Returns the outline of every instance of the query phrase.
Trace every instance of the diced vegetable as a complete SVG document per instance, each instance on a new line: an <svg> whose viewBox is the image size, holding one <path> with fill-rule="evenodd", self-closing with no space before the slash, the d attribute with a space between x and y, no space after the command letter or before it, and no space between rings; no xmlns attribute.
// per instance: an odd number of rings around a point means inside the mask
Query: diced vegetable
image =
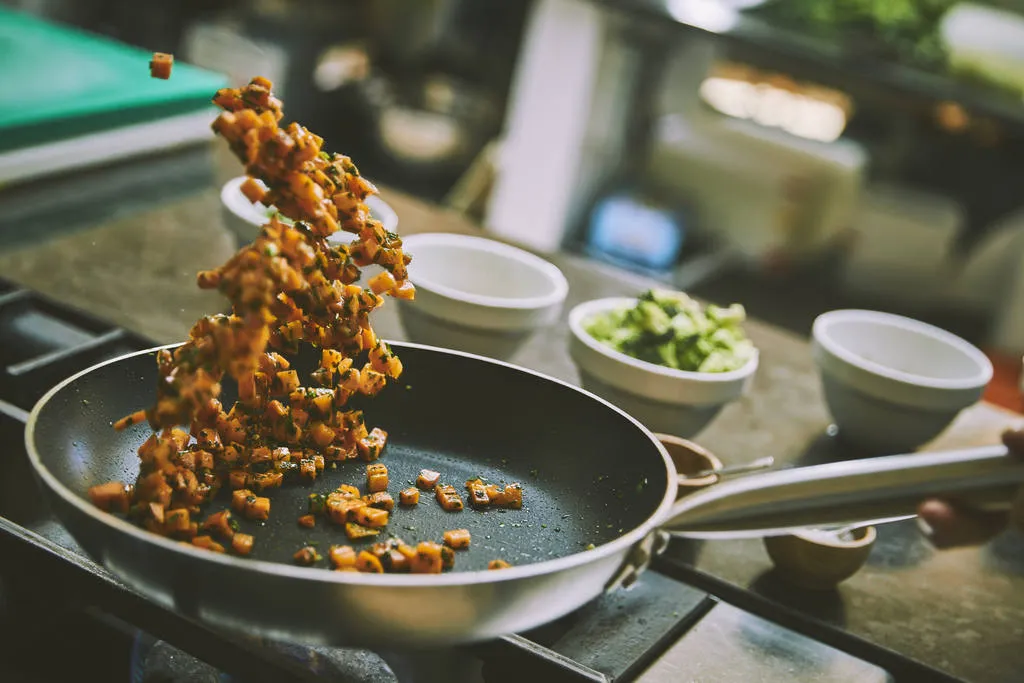
<svg viewBox="0 0 1024 683"><path fill-rule="evenodd" d="M384 491L382 491L362 497L364 502L371 507L379 508L391 512L394 507L394 499L390 494Z"/></svg>
<svg viewBox="0 0 1024 683"><path fill-rule="evenodd" d="M509 568L512 566L509 563L501 559L497 559L489 561L488 568L490 570Z"/></svg>
<svg viewBox="0 0 1024 683"><path fill-rule="evenodd" d="M315 516L311 514L307 514L302 516L298 518L299 525L305 528L314 528L316 520Z"/></svg>
<svg viewBox="0 0 1024 683"><path fill-rule="evenodd" d="M305 566L310 566L322 559L315 547L307 545L296 552L293 556L294 561L298 564Z"/></svg>
<svg viewBox="0 0 1024 683"><path fill-rule="evenodd" d="M251 498L255 498L254 492L245 488L232 491L232 501L231 506L233 510L240 513L244 513L246 508L247 501Z"/></svg>
<svg viewBox="0 0 1024 683"><path fill-rule="evenodd" d="M356 563L357 555L355 550L351 546L343 545L333 545L329 547L328 555L330 560L335 568L338 569L345 567L353 567Z"/></svg>
<svg viewBox="0 0 1024 683"><path fill-rule="evenodd" d="M733 304L724 308L709 304L706 308L685 294L666 290L652 289L641 294L636 305L595 315L584 323L584 328L593 338L615 350L640 360L683 371L717 373L735 370L747 364L756 354L756 349L743 331L745 312L741 304Z"/></svg>
<svg viewBox="0 0 1024 683"><path fill-rule="evenodd" d="M231 539L232 549L237 553L241 555L248 555L251 551L254 544L254 538L252 535L241 533L235 533Z"/></svg>
<svg viewBox="0 0 1024 683"><path fill-rule="evenodd" d="M369 552L364 550L359 553L356 559L355 568L361 572L368 573L383 573L383 568L381 562L376 556Z"/></svg>
<svg viewBox="0 0 1024 683"><path fill-rule="evenodd" d="M413 506L418 505L420 493L419 489L412 487L400 490L399 497L400 504L404 506Z"/></svg>
<svg viewBox="0 0 1024 683"><path fill-rule="evenodd" d="M475 508L486 508L490 503L490 497L486 491L486 487L483 481L478 478L467 481L466 484L470 505Z"/></svg>
<svg viewBox="0 0 1024 683"><path fill-rule="evenodd" d="M456 529L444 531L443 538L445 544L454 549L464 549L470 547L471 536L468 529Z"/></svg>
<svg viewBox="0 0 1024 683"><path fill-rule="evenodd" d="M169 533L181 532L186 531L190 528L191 521L189 511L183 508L179 508L165 512L165 527Z"/></svg>
<svg viewBox="0 0 1024 683"><path fill-rule="evenodd" d="M427 469L420 470L420 472L416 481L416 486L421 489L426 490L433 490L440 478L440 473Z"/></svg>
<svg viewBox="0 0 1024 683"><path fill-rule="evenodd" d="M172 71L174 59L172 54L155 52L149 64L151 77L165 80L169 79Z"/></svg>
<svg viewBox="0 0 1024 683"><path fill-rule="evenodd" d="M410 571L413 573L441 573L443 566L442 555L441 557L442 545L431 542L421 542L416 547L416 554L410 561Z"/></svg>
<svg viewBox="0 0 1024 683"><path fill-rule="evenodd" d="M378 463L374 463L366 466L367 483L367 487L369 491L374 493L386 490L388 486L388 471L385 465Z"/></svg>
<svg viewBox="0 0 1024 683"><path fill-rule="evenodd" d="M223 539L230 540L235 533L232 525L231 514L230 510L222 510L222 511L211 514L204 522L201 528L204 530L209 530L218 536Z"/></svg>
<svg viewBox="0 0 1024 683"><path fill-rule="evenodd" d="M130 506L133 491L133 487L118 480L91 487L87 492L93 504L103 510L111 512L127 513Z"/></svg>
<svg viewBox="0 0 1024 683"><path fill-rule="evenodd" d="M360 540L378 535L380 532L380 528L368 528L354 522L349 522L344 525L346 535L347 535L350 540Z"/></svg>
<svg viewBox="0 0 1024 683"><path fill-rule="evenodd" d="M440 484L435 487L435 497L443 509L450 512L462 511L464 506L460 495L453 485L446 484Z"/></svg>
<svg viewBox="0 0 1024 683"><path fill-rule="evenodd" d="M226 552L224 546L213 540L211 536L205 535L192 537L191 541L192 545L198 547L216 552L222 553Z"/></svg>
<svg viewBox="0 0 1024 683"><path fill-rule="evenodd" d="M387 525L389 516L389 511L368 506L364 506L356 510L354 514L354 521L363 526L373 528L381 528Z"/></svg>
<svg viewBox="0 0 1024 683"><path fill-rule="evenodd" d="M356 520L356 513L363 508L366 507L366 503L359 498L337 497L332 494L328 496L326 504L326 511L329 518L334 524L343 524Z"/></svg>
<svg viewBox="0 0 1024 683"><path fill-rule="evenodd" d="M269 498L255 496L251 496L246 499L243 514L249 519L264 521L269 518L271 503Z"/></svg>

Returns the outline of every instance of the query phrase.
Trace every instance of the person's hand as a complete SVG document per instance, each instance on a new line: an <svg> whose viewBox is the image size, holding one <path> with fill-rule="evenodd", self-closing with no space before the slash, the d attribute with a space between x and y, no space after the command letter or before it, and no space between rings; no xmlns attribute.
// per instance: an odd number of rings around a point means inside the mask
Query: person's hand
<svg viewBox="0 0 1024 683"><path fill-rule="evenodd" d="M933 545L939 548L948 548L982 544L999 534L1011 524L1024 531L1024 487L1018 492L1011 512L985 512L953 504L947 501L933 499L922 502L918 509L919 519ZM1011 454L1024 459L1024 428L1006 431L1003 435L1003 440Z"/></svg>

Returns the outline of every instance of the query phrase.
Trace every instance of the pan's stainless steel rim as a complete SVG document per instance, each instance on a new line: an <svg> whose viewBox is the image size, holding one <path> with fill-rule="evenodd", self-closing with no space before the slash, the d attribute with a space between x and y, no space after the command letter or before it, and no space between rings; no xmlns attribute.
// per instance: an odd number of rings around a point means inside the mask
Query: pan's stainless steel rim
<svg viewBox="0 0 1024 683"><path fill-rule="evenodd" d="M37 421L46 404L66 387L82 377L103 367L135 357L175 348L181 344L169 344L131 353L98 363L69 377L53 387L37 402L30 413L25 432L25 444L33 469L49 489L82 514L120 533L132 537L141 542L155 544L166 551L240 570L322 583L355 586L421 588L491 584L521 580L569 570L618 554L623 555L657 529L665 520L675 501L677 471L665 448L650 431L630 415L596 395L572 384L521 366L469 353L414 343L388 341L396 348L414 348L469 358L506 367L558 384L585 395L617 412L645 433L661 455L666 471L668 485L656 510L639 525L611 542L568 556L527 565L520 565L497 571L486 570L457 572L436 575L416 574L366 574L331 571L323 568L295 566L260 560L239 558L191 547L147 531L111 514L103 512L65 486L43 463L34 440Z"/></svg>

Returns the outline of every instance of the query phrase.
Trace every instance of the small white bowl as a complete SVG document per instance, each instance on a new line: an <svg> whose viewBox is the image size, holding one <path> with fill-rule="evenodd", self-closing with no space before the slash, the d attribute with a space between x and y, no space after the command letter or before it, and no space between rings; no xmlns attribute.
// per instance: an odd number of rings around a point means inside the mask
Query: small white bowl
<svg viewBox="0 0 1024 683"><path fill-rule="evenodd" d="M222 215L225 225L234 236L239 246L251 242L258 236L260 229L269 219L269 208L259 203L254 204L242 193L240 187L247 177L241 176L232 179L223 186L221 192ZM378 196L372 194L365 202L370 211L371 217L381 222L386 230L397 233L398 217L394 210ZM348 242L353 238L350 234L339 232L332 236L328 241Z"/></svg>
<svg viewBox="0 0 1024 683"><path fill-rule="evenodd" d="M902 316L874 311L849 309L832 311L818 316L813 326L812 353L820 372L826 401L841 438L871 454L910 452L937 437L963 409L977 402L993 375L993 366L983 352L963 339L935 326Z"/></svg>
<svg viewBox="0 0 1024 683"><path fill-rule="evenodd" d="M594 315L625 306L635 306L638 299L614 297L588 301L573 308L569 315L570 339L570 354L579 369L584 388L603 397L632 415L653 431L689 438L701 431L727 404L741 397L748 390L759 363L759 354L755 354L747 364L736 370L720 373L683 371L640 360L619 352L593 338L584 328L584 323Z"/></svg>
<svg viewBox="0 0 1024 683"><path fill-rule="evenodd" d="M409 279L416 287L415 301L398 300L399 314L409 340L429 345L452 348L504 360L509 359L532 333L555 322L559 316L568 293L568 283L558 268L540 257L510 245L477 236L445 233L422 233L403 237L403 249L413 257L409 267Z"/></svg>

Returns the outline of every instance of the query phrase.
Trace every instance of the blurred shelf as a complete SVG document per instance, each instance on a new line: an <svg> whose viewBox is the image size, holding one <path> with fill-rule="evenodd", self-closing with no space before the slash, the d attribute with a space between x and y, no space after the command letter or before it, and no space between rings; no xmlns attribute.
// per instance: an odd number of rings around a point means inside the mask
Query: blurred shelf
<svg viewBox="0 0 1024 683"><path fill-rule="evenodd" d="M802 76L841 87L850 94L926 106L945 101L956 102L976 115L986 116L1024 133L1024 98L931 71L886 60L797 32L780 28L754 16L732 8L728 2L712 0L592 0L598 4L636 17L654 20L688 34L710 37L749 53L760 61L758 65L798 73Z"/></svg>

